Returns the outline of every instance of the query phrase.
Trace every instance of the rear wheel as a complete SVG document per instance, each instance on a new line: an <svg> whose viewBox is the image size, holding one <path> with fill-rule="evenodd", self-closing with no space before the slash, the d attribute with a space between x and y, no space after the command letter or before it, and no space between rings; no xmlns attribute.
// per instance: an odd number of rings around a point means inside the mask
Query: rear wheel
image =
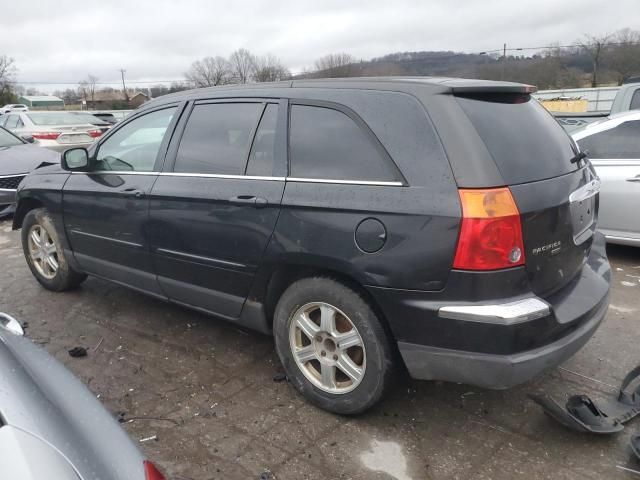
<svg viewBox="0 0 640 480"><path fill-rule="evenodd" d="M379 319L366 301L355 291L332 279L324 277L315 277L297 281L288 288L279 300L274 317L274 333L277 352L293 385L310 401L323 409L342 414L360 413L375 404L383 395L390 383L393 364L393 356L388 337Z"/></svg>
<svg viewBox="0 0 640 480"><path fill-rule="evenodd" d="M62 291L71 289L77 286L86 279L86 274L75 271L67 262L61 242L52 220L47 210L42 208L29 211L25 217L22 226L22 246L27 263L34 277L46 288L53 291Z"/></svg>

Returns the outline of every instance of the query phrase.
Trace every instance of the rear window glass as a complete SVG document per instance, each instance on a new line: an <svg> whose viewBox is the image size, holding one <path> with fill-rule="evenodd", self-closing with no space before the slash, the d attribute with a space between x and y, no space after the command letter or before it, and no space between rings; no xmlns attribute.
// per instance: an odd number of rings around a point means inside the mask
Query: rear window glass
<svg viewBox="0 0 640 480"><path fill-rule="evenodd" d="M105 122L92 115L83 113L61 112L47 112L37 113L31 112L26 114L31 121L36 125L46 125L50 126L59 125L75 125L98 124L102 124Z"/></svg>
<svg viewBox="0 0 640 480"><path fill-rule="evenodd" d="M458 96L457 100L486 146L503 178L507 184L518 184L546 179L562 175L574 171L578 168L577 164L573 164L569 161L575 154L570 137L545 109L535 100L528 95L494 94L495 95Z"/></svg>

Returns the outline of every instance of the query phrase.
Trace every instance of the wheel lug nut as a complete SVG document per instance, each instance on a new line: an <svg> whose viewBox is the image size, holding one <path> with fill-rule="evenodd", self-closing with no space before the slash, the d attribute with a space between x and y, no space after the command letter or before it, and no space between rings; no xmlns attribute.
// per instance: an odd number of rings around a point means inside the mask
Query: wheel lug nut
<svg viewBox="0 0 640 480"><path fill-rule="evenodd" d="M333 356L333 360L337 361L338 360L338 356L334 354Z"/></svg>
<svg viewBox="0 0 640 480"><path fill-rule="evenodd" d="M325 351L321 351L321 356L324 356L322 357L326 356L326 352Z"/></svg>
<svg viewBox="0 0 640 480"><path fill-rule="evenodd" d="M318 336L317 335L315 339L317 342L321 342L322 341L322 337L319 335Z"/></svg>

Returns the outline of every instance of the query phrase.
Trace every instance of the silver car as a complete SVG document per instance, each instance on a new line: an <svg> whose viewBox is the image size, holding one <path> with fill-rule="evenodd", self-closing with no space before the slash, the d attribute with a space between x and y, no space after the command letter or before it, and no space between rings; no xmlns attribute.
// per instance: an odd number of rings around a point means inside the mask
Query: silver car
<svg viewBox="0 0 640 480"><path fill-rule="evenodd" d="M23 138L27 135L32 136L41 146L58 151L63 151L69 148L78 147L88 147L94 140L102 135L111 125L87 113L58 111L38 112L31 111L29 112L11 112L2 116L2 126Z"/></svg>
<svg viewBox="0 0 640 480"><path fill-rule="evenodd" d="M582 151L588 151L590 160L601 180L601 188L598 227L605 235L609 243L640 246L640 109L611 116L605 120L590 124L572 135Z"/></svg>
<svg viewBox="0 0 640 480"><path fill-rule="evenodd" d="M21 323L9 316L0 312L0 480L165 480L162 475L151 462L145 459L137 447L90 391L55 359L24 337Z"/></svg>

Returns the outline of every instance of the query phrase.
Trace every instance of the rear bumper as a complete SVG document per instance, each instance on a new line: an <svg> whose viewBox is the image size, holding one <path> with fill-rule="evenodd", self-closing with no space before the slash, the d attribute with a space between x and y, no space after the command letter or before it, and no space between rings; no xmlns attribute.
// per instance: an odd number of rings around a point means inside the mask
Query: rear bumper
<svg viewBox="0 0 640 480"><path fill-rule="evenodd" d="M609 303L610 268L606 255L604 237L597 233L589 257L578 276L559 291L543 298L530 294L490 300L477 300L476 288L467 294L476 301L460 300L460 291L452 302L452 292L433 293L370 288L387 317L398 342L399 350L412 377L417 379L450 381L497 389L508 388L527 381L543 371L558 365L572 356L591 338L606 314Z"/></svg>
<svg viewBox="0 0 640 480"><path fill-rule="evenodd" d="M417 379L432 380L444 380L494 389L506 389L525 382L547 369L555 367L570 358L587 343L599 326L607 311L608 305L608 295L593 315L575 331L555 342L533 350L511 355L499 355L459 351L402 342L398 343L399 350L412 377Z"/></svg>

